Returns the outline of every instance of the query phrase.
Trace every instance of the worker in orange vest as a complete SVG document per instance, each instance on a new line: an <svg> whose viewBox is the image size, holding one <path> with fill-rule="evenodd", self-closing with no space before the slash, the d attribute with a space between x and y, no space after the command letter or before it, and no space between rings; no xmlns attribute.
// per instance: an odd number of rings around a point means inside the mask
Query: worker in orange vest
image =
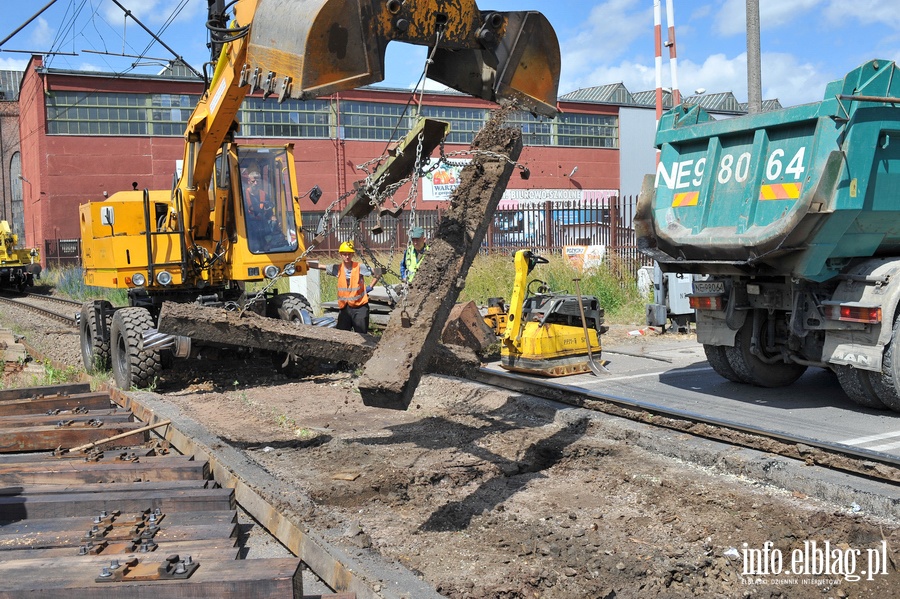
<svg viewBox="0 0 900 599"><path fill-rule="evenodd" d="M354 261L355 249L352 241L347 241L340 244L339 251L341 258L341 263L326 265L317 265L318 269L337 277L337 284L339 313L336 328L342 330L352 330L358 333L367 333L369 324L369 301L368 294L379 279L379 275L373 273L369 266ZM371 285L366 286L364 277L374 275Z"/></svg>

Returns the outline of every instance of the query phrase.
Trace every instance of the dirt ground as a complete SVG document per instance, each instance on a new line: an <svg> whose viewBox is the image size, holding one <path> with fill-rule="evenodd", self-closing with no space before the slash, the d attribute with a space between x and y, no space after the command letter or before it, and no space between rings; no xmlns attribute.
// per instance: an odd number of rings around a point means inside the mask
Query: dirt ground
<svg viewBox="0 0 900 599"><path fill-rule="evenodd" d="M308 524L349 550L374 551L415 571L441 594L451 598L824 597L890 597L900 585L895 548L900 546L900 524L878 520L839 506L659 456L610 437L602 425L582 410L557 408L541 400L437 375L424 376L407 412L364 407L355 385L360 373L336 371L296 381L274 375L268 360L246 356L226 360L181 362L162 377L155 391L230 444L245 451L265 469L315 500ZM26 340L59 361L79 362L77 336L0 307L0 324L9 327L12 320ZM791 574L793 553L814 541L819 552L828 541L829 575L814 562L806 573ZM615 327L605 344L651 344L655 334L629 336L637 327ZM750 549L774 570L781 556L781 574L743 575ZM885 574L865 575L883 555Z"/></svg>

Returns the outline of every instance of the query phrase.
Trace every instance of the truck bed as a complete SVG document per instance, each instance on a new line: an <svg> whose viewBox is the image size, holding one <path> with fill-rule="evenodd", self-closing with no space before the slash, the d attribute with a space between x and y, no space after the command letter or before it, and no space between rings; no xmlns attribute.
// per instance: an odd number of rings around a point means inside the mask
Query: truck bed
<svg viewBox="0 0 900 599"><path fill-rule="evenodd" d="M656 142L661 151L657 172L644 185L635 222L640 247L666 271L777 274L818 281L830 279L853 259L897 252L900 248L900 78L893 61L870 61L827 87L824 101L781 110L715 121L702 108L685 104L670 111L661 119Z"/></svg>

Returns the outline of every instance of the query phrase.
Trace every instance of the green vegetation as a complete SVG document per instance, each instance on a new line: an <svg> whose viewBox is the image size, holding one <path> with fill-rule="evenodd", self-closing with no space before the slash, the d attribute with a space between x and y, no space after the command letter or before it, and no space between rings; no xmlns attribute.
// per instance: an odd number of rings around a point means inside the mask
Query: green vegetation
<svg viewBox="0 0 900 599"><path fill-rule="evenodd" d="M128 304L127 295L125 289L110 289L85 285L81 267L63 267L50 269L43 272L41 276L41 281L43 285L54 287L59 295L78 301L85 301L95 299L105 299L109 301L115 306L124 306Z"/></svg>
<svg viewBox="0 0 900 599"><path fill-rule="evenodd" d="M599 267L580 273L562 256L553 254L545 256L550 262L536 267L528 279L540 279L554 292L576 293L573 279L580 276L582 295L598 297L606 312L608 322L617 323L643 322L646 298L642 297L637 288L633 266L615 258L609 258ZM512 255L486 255L480 254L476 258L468 274L465 284L458 301L474 301L480 305L486 305L488 298L499 297L509 301L515 274ZM124 290L114 290L85 286L80 267L48 270L42 280L48 285L55 286L60 295L81 301L103 297L117 306L127 305L127 296ZM391 256L377 255L378 265L371 259L366 260L371 267L383 265L390 259L389 270L380 282L390 284L398 283L399 262L403 254L395 253ZM322 275L321 279L322 289L322 301L334 301L336 297L336 277ZM282 293L289 292L289 280L281 278L273 288ZM253 293L263 288L266 283L254 283L247 286L248 292ZM322 263L333 263L335 259L324 258Z"/></svg>
<svg viewBox="0 0 900 599"><path fill-rule="evenodd" d="M529 280L538 279L545 282L551 291L575 294L576 290L573 279L580 277L581 293L586 296L597 296L605 310L608 322L617 323L643 322L647 299L640 294L633 272L637 269L615 258L608 259L599 267L582 272L577 271L562 255L546 255L550 263L538 265L529 276ZM458 301L474 301L479 305L486 305L489 298L498 297L509 300L515 275L513 256L496 254L490 255L479 254L470 269ZM322 276L322 301L334 301L336 297L335 277ZM389 274L384 278L388 284L397 283L396 276ZM392 266L393 271L399 271L399 257Z"/></svg>

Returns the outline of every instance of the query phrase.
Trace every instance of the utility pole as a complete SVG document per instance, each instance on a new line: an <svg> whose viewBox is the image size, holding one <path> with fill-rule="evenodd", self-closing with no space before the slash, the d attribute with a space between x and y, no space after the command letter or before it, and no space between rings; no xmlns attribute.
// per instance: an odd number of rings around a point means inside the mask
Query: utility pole
<svg viewBox="0 0 900 599"><path fill-rule="evenodd" d="M761 112L762 108L760 42L760 31L759 0L746 0L747 53L748 101L748 113L753 114Z"/></svg>

